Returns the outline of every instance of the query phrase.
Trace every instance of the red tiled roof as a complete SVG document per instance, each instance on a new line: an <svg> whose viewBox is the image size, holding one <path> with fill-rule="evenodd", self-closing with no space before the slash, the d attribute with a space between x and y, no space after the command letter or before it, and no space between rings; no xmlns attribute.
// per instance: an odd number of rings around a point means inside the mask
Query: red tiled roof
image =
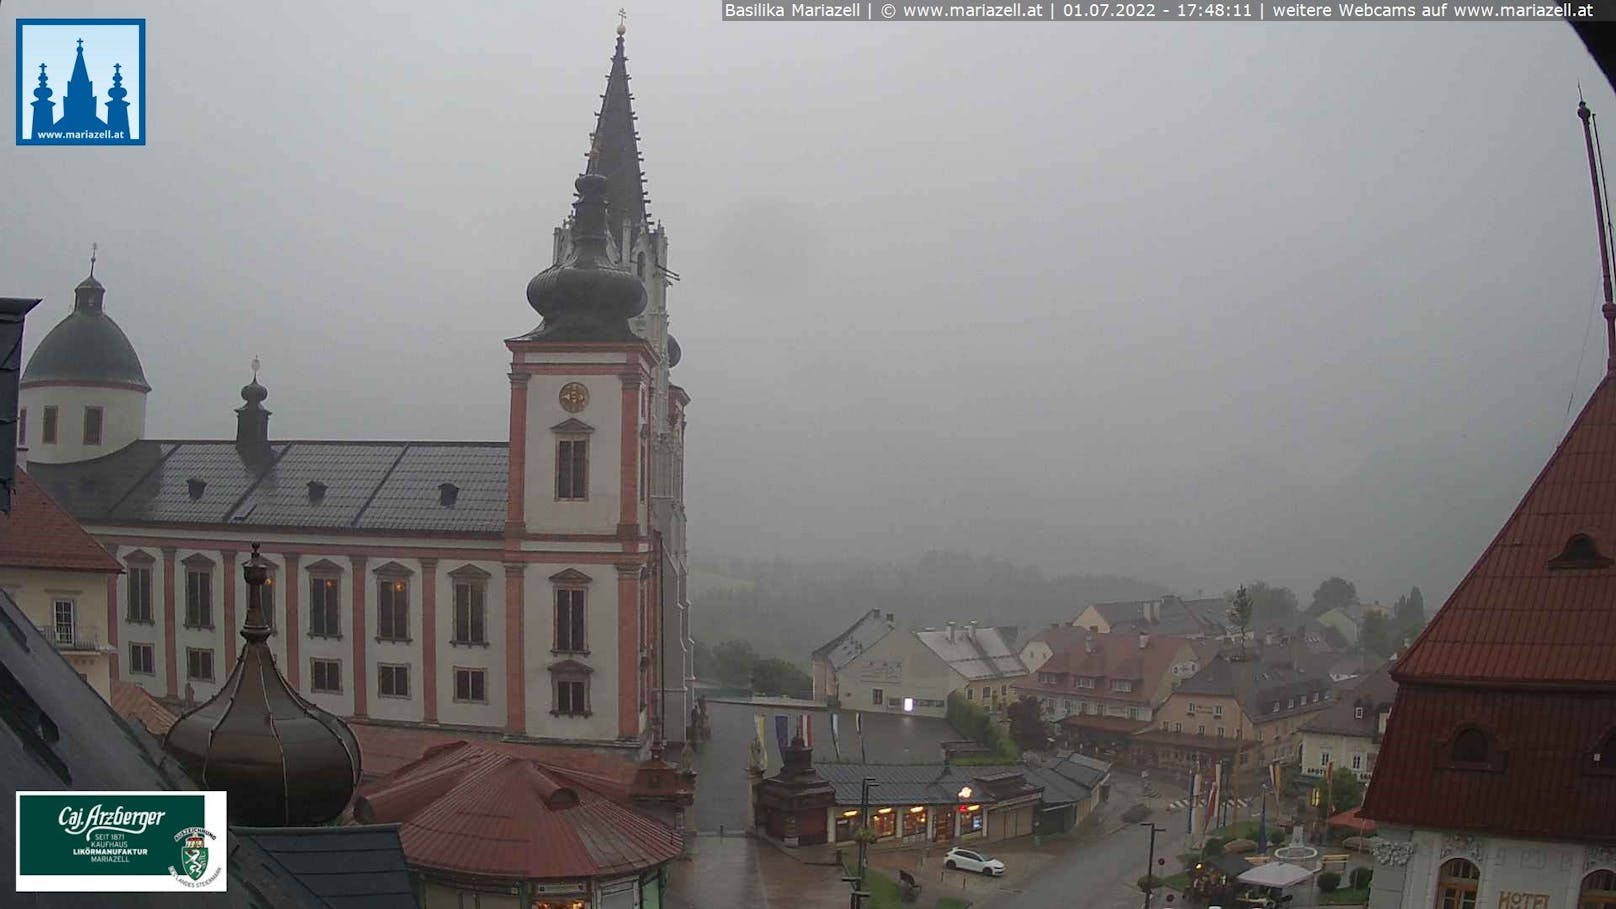
<svg viewBox="0 0 1616 909"><path fill-rule="evenodd" d="M18 470L10 515L0 513L0 567L48 570L88 571L116 573L123 567L24 471Z"/></svg>
<svg viewBox="0 0 1616 909"><path fill-rule="evenodd" d="M1134 734L1147 728L1150 724L1146 721L1130 720L1126 718L1079 714L1066 716L1061 720L1061 724L1069 727L1127 734Z"/></svg>
<svg viewBox="0 0 1616 909"><path fill-rule="evenodd" d="M149 733L159 738L165 735L178 718L142 688L134 683L122 679L112 682L111 705L117 714L140 723Z"/></svg>
<svg viewBox="0 0 1616 909"><path fill-rule="evenodd" d="M678 856L682 838L670 826L618 802L591 787L594 777L514 752L495 743L462 741L438 747L367 788L355 811L364 822L400 823L400 839L411 867L500 879L545 880L592 878L654 868Z"/></svg>
<svg viewBox="0 0 1616 909"><path fill-rule="evenodd" d="M1088 695L1109 699L1154 703L1164 698L1167 692L1159 690L1170 667L1186 652L1193 654L1194 650L1187 639L1173 636L1149 635L1144 648L1139 647L1140 634L1090 633L1083 629L1074 629L1078 635L1051 635L1049 641L1054 653L1017 688L1074 696ZM1040 683L1037 675L1046 673L1066 673L1072 676L1141 681L1132 692L1124 693L1100 688L1086 689ZM1091 637L1093 641L1092 653L1087 648L1086 641Z"/></svg>
<svg viewBox="0 0 1616 909"><path fill-rule="evenodd" d="M1616 694L1442 688L1410 684L1399 689L1361 815L1379 822L1449 830L1474 830L1533 838L1616 840L1616 772L1594 769L1593 755L1616 726ZM1462 727L1474 724L1487 732L1498 759L1489 769L1450 769L1445 766L1452 738Z"/></svg>
<svg viewBox="0 0 1616 909"><path fill-rule="evenodd" d="M625 793L636 768L630 758L572 747L502 742L496 737L480 738L471 733L376 725L350 720L348 723L360 746L363 779L367 781L388 775L419 759L429 750L446 745L469 741L477 742L549 763L567 767L578 773L588 773L603 786L619 785Z"/></svg>
<svg viewBox="0 0 1616 909"><path fill-rule="evenodd" d="M1399 686L1361 815L1379 822L1540 838L1616 840L1616 773L1595 766L1593 756L1616 728L1616 570L1608 561L1616 555L1616 380L1606 377L1500 532L1391 674ZM1454 764L1452 742L1466 727L1481 729L1487 740L1487 763ZM1590 537L1598 552L1565 560L1569 542L1579 533Z"/></svg>
<svg viewBox="0 0 1616 909"><path fill-rule="evenodd" d="M1392 673L1400 684L1416 680L1616 687L1616 567L1550 567L1574 534L1588 534L1605 557L1616 557L1616 384L1608 377L1596 388L1587 405L1508 521Z"/></svg>

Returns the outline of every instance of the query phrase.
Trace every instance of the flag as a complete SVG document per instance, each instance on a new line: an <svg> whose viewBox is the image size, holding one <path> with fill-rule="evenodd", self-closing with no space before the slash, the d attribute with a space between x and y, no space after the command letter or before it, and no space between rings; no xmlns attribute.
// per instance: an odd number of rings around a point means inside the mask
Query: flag
<svg viewBox="0 0 1616 909"><path fill-rule="evenodd" d="M789 725L787 716L783 714L775 714L775 724L776 742L783 759L784 753L787 749L789 745Z"/></svg>
<svg viewBox="0 0 1616 909"><path fill-rule="evenodd" d="M1186 835L1193 835L1197 800L1200 789L1201 774L1198 770L1191 777L1190 789L1187 801L1187 818Z"/></svg>
<svg viewBox="0 0 1616 909"><path fill-rule="evenodd" d="M767 771L767 754L766 717L762 714L755 714L755 724L756 744L759 754L759 770Z"/></svg>
<svg viewBox="0 0 1616 909"><path fill-rule="evenodd" d="M1221 796L1221 764L1214 765L1206 794L1206 801L1205 814L1203 820L1203 834L1211 831L1217 813L1219 800Z"/></svg>
<svg viewBox="0 0 1616 909"><path fill-rule="evenodd" d="M1283 767L1277 760L1269 765L1270 779L1272 789L1277 799L1283 788Z"/></svg>
<svg viewBox="0 0 1616 909"><path fill-rule="evenodd" d="M1325 783L1325 801L1327 805L1326 817L1334 816L1335 808L1333 786L1334 772L1333 761L1326 764Z"/></svg>
<svg viewBox="0 0 1616 909"><path fill-rule="evenodd" d="M799 734L802 739L805 746L810 749L813 747L812 718L812 714L804 714L799 716Z"/></svg>
<svg viewBox="0 0 1616 909"><path fill-rule="evenodd" d="M1266 794L1262 794L1262 799L1261 814L1256 834L1257 853L1261 854L1266 852L1268 837L1266 826Z"/></svg>
<svg viewBox="0 0 1616 909"><path fill-rule="evenodd" d="M839 714L832 712L829 719L831 741L837 760L840 761L841 757L839 747Z"/></svg>
<svg viewBox="0 0 1616 909"><path fill-rule="evenodd" d="M863 733L862 712L855 712L855 723L860 749L860 757L861 763L868 763L864 737Z"/></svg>

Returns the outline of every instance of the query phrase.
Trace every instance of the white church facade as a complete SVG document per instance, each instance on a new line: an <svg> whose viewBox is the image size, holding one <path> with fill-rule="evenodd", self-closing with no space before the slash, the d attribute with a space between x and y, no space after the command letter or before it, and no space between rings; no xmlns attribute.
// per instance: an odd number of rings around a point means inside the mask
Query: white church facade
<svg viewBox="0 0 1616 909"><path fill-rule="evenodd" d="M272 564L272 649L291 686L320 707L351 719L497 733L517 739L639 750L656 737L683 740L692 676L682 472L687 395L669 379L680 348L667 333L667 237L647 213L621 32L574 213L556 234L553 263L528 286L528 301L544 318L538 329L508 340L510 400L508 436L500 442L279 441L269 431L268 391L255 379L243 389L234 439L171 442L146 437L147 382L133 346L104 310L105 289L93 274L76 288L73 310L36 346L21 377L19 442L26 470L116 556L126 573L109 581L108 645L116 651L112 672L163 699L200 702L213 694L234 663L246 593L238 566L256 541Z"/></svg>

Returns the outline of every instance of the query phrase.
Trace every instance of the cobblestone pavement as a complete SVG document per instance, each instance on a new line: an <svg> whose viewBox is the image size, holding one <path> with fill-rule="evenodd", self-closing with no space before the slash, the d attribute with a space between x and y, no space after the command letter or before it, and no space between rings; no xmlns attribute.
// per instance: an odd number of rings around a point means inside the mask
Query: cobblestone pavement
<svg viewBox="0 0 1616 909"><path fill-rule="evenodd" d="M842 909L848 905L848 889L836 867L804 864L755 839L744 836L696 836L692 843L692 859L673 864L667 905L672 909Z"/></svg>

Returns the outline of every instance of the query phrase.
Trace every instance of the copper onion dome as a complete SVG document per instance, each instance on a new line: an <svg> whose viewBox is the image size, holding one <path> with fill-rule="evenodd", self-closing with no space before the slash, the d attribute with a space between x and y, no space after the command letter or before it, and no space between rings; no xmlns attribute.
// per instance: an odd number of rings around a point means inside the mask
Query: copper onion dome
<svg viewBox="0 0 1616 909"><path fill-rule="evenodd" d="M248 589L248 609L241 633L245 643L229 678L210 700L180 718L169 731L163 745L202 789L227 791L229 823L247 826L312 826L332 820L345 809L358 783L361 757L355 736L341 720L301 698L285 684L266 642L271 633L263 609L263 589L270 563L260 555L254 542L252 558L242 566Z"/></svg>
<svg viewBox="0 0 1616 909"><path fill-rule="evenodd" d="M644 285L633 273L612 263L608 248L607 215L608 178L598 174L586 174L576 179L577 199L571 226L572 249L566 260L537 274L526 287L529 304L545 319L541 327L524 338L534 340L624 342L638 340L627 321L645 310L647 299Z"/></svg>

